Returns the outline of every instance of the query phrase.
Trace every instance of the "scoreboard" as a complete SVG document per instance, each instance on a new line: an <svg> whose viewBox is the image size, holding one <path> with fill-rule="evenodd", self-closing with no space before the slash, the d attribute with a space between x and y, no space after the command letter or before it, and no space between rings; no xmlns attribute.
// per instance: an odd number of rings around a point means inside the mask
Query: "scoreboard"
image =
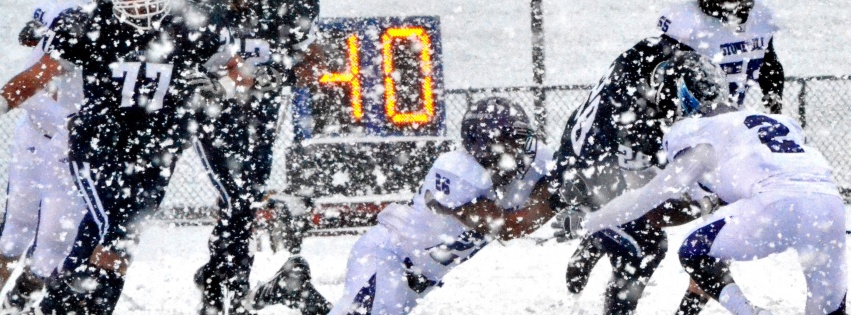
<svg viewBox="0 0 851 315"><path fill-rule="evenodd" d="M323 52L322 73L318 80L318 91L314 90L309 101L303 98L295 103L296 108L294 120L297 134L301 139L327 139L323 142L355 138L444 136L445 130L442 96L443 82L439 21L437 17L340 18L320 19L317 24L319 32L317 41Z"/></svg>
<svg viewBox="0 0 851 315"><path fill-rule="evenodd" d="M450 148L451 142L446 138L445 110L443 100L443 73L439 17L418 16L413 17L337 18L318 19L317 44L322 52L314 66L318 71L308 88L296 89L292 114L295 136L294 146L287 154L287 171L291 189L314 197L321 212L324 204L326 212L350 212L341 217L368 219L388 202L404 202L410 199L436 157ZM344 225L369 223L361 221Z"/></svg>

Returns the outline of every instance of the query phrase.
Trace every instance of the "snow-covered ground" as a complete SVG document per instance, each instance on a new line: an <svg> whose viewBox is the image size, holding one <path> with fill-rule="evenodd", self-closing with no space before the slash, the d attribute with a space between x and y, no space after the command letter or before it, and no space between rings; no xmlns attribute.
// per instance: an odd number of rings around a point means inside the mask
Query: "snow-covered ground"
<svg viewBox="0 0 851 315"><path fill-rule="evenodd" d="M553 241L538 247L532 239L520 239L503 244L493 243L484 248L472 259L453 270L444 280L446 284L426 297L415 310L413 314L602 314L603 291L611 269L605 259L598 264L586 289L581 295L572 295L566 291L564 279L565 266L576 245L576 241L559 244ZM131 268L117 314L191 314L200 302L200 294L191 282L195 270L206 261L206 237L212 228L206 227L189 227L173 228L160 222L143 234L136 258ZM768 308L779 315L803 314L806 290L795 252L790 251L757 261L733 263L733 273L746 295L758 305ZM669 253L652 279L639 304L637 314L674 314L689 279L676 258L676 250L692 225L669 229ZM309 260L317 289L333 302L342 295L347 255L358 236L307 237L302 254ZM263 281L272 276L287 258L286 254L274 255L267 250L257 253L252 282ZM260 314L297 314L297 312L279 306L266 309ZM703 314L724 314L725 310L712 301ZM550 235L550 228L543 228L534 236L545 237Z"/></svg>

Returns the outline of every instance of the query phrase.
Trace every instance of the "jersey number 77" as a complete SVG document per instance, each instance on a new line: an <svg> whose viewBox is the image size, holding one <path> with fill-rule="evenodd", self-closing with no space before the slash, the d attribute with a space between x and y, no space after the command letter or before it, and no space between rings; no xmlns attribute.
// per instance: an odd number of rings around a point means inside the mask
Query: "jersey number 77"
<svg viewBox="0 0 851 315"><path fill-rule="evenodd" d="M123 79L120 108L130 107L134 105L145 106L148 111L155 111L162 108L165 96L171 81L173 66L172 64L168 64L137 62L118 62L108 65L112 70L112 77L115 79ZM156 81L156 85L152 97L139 97L148 89L138 86L140 81L144 82L144 80L139 80L139 72L144 69L144 78Z"/></svg>

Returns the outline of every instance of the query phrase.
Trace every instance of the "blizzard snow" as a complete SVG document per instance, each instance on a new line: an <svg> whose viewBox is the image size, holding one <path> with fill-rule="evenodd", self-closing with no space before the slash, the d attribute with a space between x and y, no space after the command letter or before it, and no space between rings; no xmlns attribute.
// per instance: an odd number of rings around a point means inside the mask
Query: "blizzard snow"
<svg viewBox="0 0 851 315"><path fill-rule="evenodd" d="M576 243L535 245L532 240L522 239L503 244L491 244L470 261L454 270L445 280L446 285L423 300L415 314L600 314L602 307L602 293L609 272L604 260L595 271L586 291L581 296L569 296L564 287L564 266ZM446 88L528 85L532 82L528 0L323 0L323 16L441 15ZM655 34L656 13L671 0L580 0L544 0L548 84L584 84L596 81L616 55L640 39ZM211 227L172 227L162 222L152 222L152 226L142 237L117 314L193 314L201 297L192 283L192 273L207 259L206 243ZM851 74L851 66L846 53L851 36L851 7L847 0L763 0L776 11L777 23L783 28L774 41L788 76ZM746 294L761 306L768 307L778 314L799 314L803 312L805 290L795 254L790 252L773 256L761 261L734 264L734 271ZM304 255L311 263L317 288L333 301L342 294L346 257L357 236L308 238L304 245ZM4 8L0 15L0 44L4 51L0 72L0 80L5 81L19 71L29 51L17 45L17 34L36 6L38 0L0 0ZM638 309L638 314L672 314L686 286L687 278L671 251L648 287ZM286 255L258 252L253 279L259 281L270 277L286 259ZM670 247L673 252L689 226L670 230ZM706 314L724 313L718 304L711 303ZM265 314L288 314L288 310L270 308ZM3 119L0 124L9 124L11 120ZM549 235L545 229L539 236Z"/></svg>

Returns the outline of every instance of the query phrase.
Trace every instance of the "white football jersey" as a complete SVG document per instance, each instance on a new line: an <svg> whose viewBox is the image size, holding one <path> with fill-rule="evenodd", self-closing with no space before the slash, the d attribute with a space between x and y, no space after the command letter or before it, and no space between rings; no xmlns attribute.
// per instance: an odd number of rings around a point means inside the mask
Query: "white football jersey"
<svg viewBox="0 0 851 315"><path fill-rule="evenodd" d="M707 144L713 146L714 156L715 168L700 178L699 183L707 189L716 193L723 200L729 203L770 190L784 190L807 191L838 195L838 191L831 179L832 169L821 153L814 148L806 145L802 128L794 119L781 115L768 115L749 110L744 110L706 118L688 118L674 124L665 137L664 144L669 157L674 157L682 151L700 144Z"/></svg>
<svg viewBox="0 0 851 315"><path fill-rule="evenodd" d="M738 103L742 104L744 100L744 94L748 88L747 79L756 80L759 76L759 70L763 63L763 59L767 48L777 28L773 22L773 15L770 10L759 1L756 2L746 22L740 25L736 25L722 23L721 19L707 15L699 7L697 1L692 0L674 5L663 12L658 22L658 28L666 35L690 47L700 54L708 58L721 67L727 74L731 95L738 96Z"/></svg>
<svg viewBox="0 0 851 315"><path fill-rule="evenodd" d="M81 70L69 63L63 63L68 70L63 74L56 77L42 90L20 105L20 108L25 110L30 117L30 122L47 135L52 135L66 130L66 119L71 115L77 112L83 101L82 78ZM60 0L55 2L46 1L35 10L34 18L39 20L48 27L62 11L85 4L87 2L74 0L64 1ZM45 39L42 40L30 55L26 68L28 68L40 60L45 53L43 49Z"/></svg>
<svg viewBox="0 0 851 315"><path fill-rule="evenodd" d="M455 208L481 198L493 200L503 209L510 212L521 208L527 202L536 183L546 174L554 152L539 141L537 145L535 157L531 167L522 178L515 179L504 188L504 193L498 193L493 189L490 173L475 160L470 154L463 150L458 150L445 153L438 157L427 174L419 191L410 205L393 204L385 208L378 216L378 222L390 229L397 238L394 243L402 249L417 266L423 266L423 274L431 279L439 279L454 266L464 261L489 242L487 237L474 232L453 216L437 213L426 206L425 195L430 192L436 201L449 208Z"/></svg>

